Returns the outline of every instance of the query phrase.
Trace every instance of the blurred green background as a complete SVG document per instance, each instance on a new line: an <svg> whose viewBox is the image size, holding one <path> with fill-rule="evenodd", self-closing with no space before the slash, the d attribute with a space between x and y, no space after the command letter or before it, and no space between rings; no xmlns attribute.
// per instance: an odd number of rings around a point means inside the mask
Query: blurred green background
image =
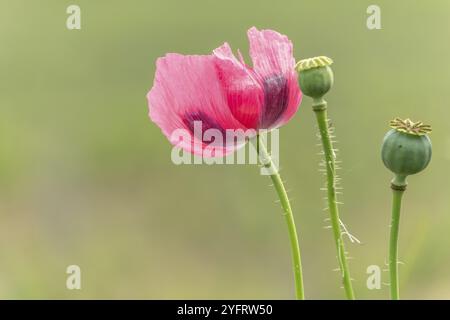
<svg viewBox="0 0 450 320"><path fill-rule="evenodd" d="M402 298L450 298L450 134L449 130L450 44L450 2L446 0L354 1L211 1L201 0L179 1L42 1L0 0L0 298L208 298L294 298L289 245L285 224L269 178L259 175L259 169L252 165L218 166L175 166L170 159L171 145L148 118L145 95L153 83L156 58L168 52L207 54L227 40L234 49L248 50L246 32L249 27L270 28L285 34L293 41L296 59L325 54L333 58L336 83L328 99L339 142L344 192L341 216L352 232L363 244L346 244L353 259L350 264L358 298L377 299L388 298L388 287L373 291L366 288L366 270L369 265L384 267L387 257L390 210L390 173L382 166L379 148L389 120L395 116L408 117L433 124L434 156L427 172L411 177L403 208L400 234L401 286ZM330 230L325 229L323 177L317 172L319 161L314 114L306 97L294 119L280 131L282 174L289 189L301 242L307 298L343 299L338 273L331 271L338 267ZM66 268L73 263L82 269L82 290L66 290ZM367 30L366 9L371 3L381 6L382 30ZM66 8L71 4L80 5L82 30L66 29ZM383 271L382 282L389 282L387 273Z"/></svg>

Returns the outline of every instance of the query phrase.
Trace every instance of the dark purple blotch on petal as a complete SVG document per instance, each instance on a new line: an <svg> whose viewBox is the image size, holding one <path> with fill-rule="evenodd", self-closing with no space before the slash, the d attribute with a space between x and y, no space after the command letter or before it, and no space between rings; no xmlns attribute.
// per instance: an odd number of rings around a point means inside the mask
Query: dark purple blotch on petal
<svg viewBox="0 0 450 320"><path fill-rule="evenodd" d="M222 135L222 139L224 140L226 136L225 137L226 130L221 126L212 118L202 111L192 111L184 114L182 118L183 122L186 127L196 138L205 143L215 145L215 141L204 141L203 138L204 133L209 129L216 129L220 131ZM202 132L195 132L194 127L196 121L201 122L201 126ZM211 138L214 139L214 137Z"/></svg>
<svg viewBox="0 0 450 320"><path fill-rule="evenodd" d="M281 75L274 75L267 77L263 80L264 98L264 103L262 115L261 120L260 128L269 128L278 121L286 109L288 105L289 95L289 89L287 80L285 76Z"/></svg>

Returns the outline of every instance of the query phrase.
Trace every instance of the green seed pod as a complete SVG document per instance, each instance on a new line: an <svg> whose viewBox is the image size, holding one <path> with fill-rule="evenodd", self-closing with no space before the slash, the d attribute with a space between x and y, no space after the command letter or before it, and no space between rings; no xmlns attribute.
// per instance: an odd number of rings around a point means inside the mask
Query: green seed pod
<svg viewBox="0 0 450 320"><path fill-rule="evenodd" d="M432 150L432 145L427 133L431 132L431 127L420 122L415 123L408 119L404 120L397 118L391 121L390 125L392 129L385 135L382 146L382 158L384 165L397 176L393 183L399 185L406 185L405 181L406 176L418 173L425 169L431 160Z"/></svg>
<svg viewBox="0 0 450 320"><path fill-rule="evenodd" d="M318 57L302 60L297 63L296 68L299 73L299 84L301 89L304 94L315 99L319 99L325 95L332 87L334 81L333 70L329 67L333 62L330 58L323 56Z"/></svg>

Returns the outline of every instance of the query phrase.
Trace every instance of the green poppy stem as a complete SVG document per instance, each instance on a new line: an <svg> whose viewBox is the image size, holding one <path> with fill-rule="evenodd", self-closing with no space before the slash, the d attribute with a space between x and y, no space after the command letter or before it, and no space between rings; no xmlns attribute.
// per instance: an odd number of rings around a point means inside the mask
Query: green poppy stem
<svg viewBox="0 0 450 320"><path fill-rule="evenodd" d="M390 230L389 257L390 288L391 296L391 300L399 300L399 290L398 267L398 249L399 227L400 218L401 204L402 197L404 193L404 186L398 187L392 184L393 197L392 208L392 214Z"/></svg>
<svg viewBox="0 0 450 320"><path fill-rule="evenodd" d="M305 297L304 292L301 259L300 250L296 228L289 199L283 183L278 171L273 162L260 136L258 134L256 141L257 149L261 164L271 172L270 176L280 201L283 211L283 215L285 218L287 224L290 243L295 283L296 298L302 301Z"/></svg>
<svg viewBox="0 0 450 320"><path fill-rule="evenodd" d="M341 233L341 229L336 192L335 154L329 132L327 113L327 102L321 98L319 99L314 99L313 107L316 117L320 133L323 148L327 179L327 194L328 206L333 234L337 251L337 255L342 276L342 280L347 299L353 300L355 299L348 263L347 261L345 248Z"/></svg>

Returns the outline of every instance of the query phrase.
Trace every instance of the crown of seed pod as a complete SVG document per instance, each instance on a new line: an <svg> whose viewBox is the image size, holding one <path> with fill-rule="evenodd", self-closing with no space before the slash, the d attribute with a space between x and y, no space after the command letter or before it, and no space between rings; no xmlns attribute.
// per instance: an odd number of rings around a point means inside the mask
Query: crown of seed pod
<svg viewBox="0 0 450 320"><path fill-rule="evenodd" d="M401 179L396 179L398 184L406 184L405 180L406 176L418 173L425 169L431 160L432 150L431 141L427 134L431 132L431 126L423 124L422 122L414 122L409 119L404 120L397 118L389 122L392 129L385 135L382 146L382 159L385 166Z"/></svg>

